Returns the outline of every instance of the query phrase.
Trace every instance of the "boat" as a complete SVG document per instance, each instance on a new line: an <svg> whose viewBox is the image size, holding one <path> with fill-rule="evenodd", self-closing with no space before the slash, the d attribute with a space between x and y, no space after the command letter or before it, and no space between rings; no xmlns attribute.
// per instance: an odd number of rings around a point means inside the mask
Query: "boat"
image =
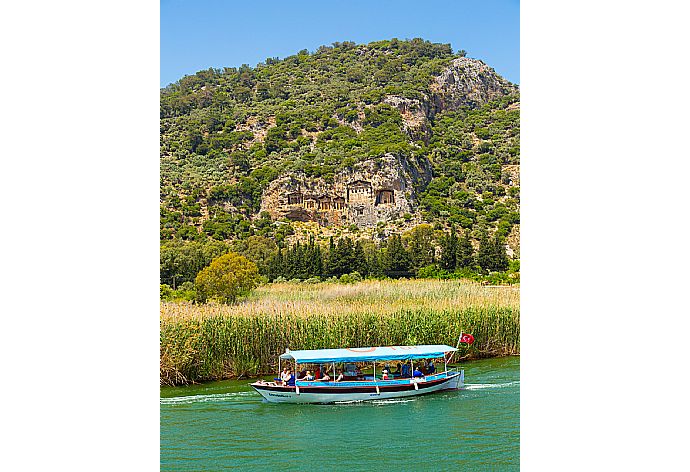
<svg viewBox="0 0 690 472"><path fill-rule="evenodd" d="M250 384L267 402L280 403L325 403L352 402L387 399L415 396L451 389L458 389L464 387L464 369L449 370L446 356L450 353L451 357L457 349L447 345L418 345L307 350L288 350L279 357L279 373L281 361L294 362L294 372L298 372L298 366L317 365L336 374L336 364L341 364L345 366L338 370L340 379L318 380L292 380L284 384L279 377L272 382L260 380ZM399 369L407 363L411 369L405 371L412 374L416 365L418 369L422 360L443 358L443 371L430 373L407 377L395 374L386 369L379 369L378 376L376 362L398 362ZM373 374L362 374L356 366L363 364L373 363Z"/></svg>

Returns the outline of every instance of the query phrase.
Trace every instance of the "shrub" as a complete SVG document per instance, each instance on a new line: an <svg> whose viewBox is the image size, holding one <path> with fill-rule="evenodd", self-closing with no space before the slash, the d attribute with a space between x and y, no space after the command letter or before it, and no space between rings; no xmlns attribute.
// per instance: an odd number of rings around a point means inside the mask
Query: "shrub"
<svg viewBox="0 0 690 472"><path fill-rule="evenodd" d="M348 274L344 274L339 278L340 283L354 283L358 282L362 280L362 275L358 272L356 271Z"/></svg>

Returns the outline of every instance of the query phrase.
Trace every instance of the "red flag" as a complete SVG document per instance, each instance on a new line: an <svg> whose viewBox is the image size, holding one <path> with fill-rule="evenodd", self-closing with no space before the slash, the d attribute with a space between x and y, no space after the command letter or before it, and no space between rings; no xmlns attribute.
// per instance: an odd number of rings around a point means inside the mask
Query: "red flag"
<svg viewBox="0 0 690 472"><path fill-rule="evenodd" d="M464 343L471 344L474 342L474 338L472 334L462 333L461 335L460 342Z"/></svg>

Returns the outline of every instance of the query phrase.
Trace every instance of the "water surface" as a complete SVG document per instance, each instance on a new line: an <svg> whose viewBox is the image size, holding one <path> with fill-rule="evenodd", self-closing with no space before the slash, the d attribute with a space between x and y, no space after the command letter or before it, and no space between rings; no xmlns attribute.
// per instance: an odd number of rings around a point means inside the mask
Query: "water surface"
<svg viewBox="0 0 690 472"><path fill-rule="evenodd" d="M267 403L244 381L222 381L187 387L161 387L160 411L161 429L161 470L214 470L229 469L266 470L393 471L404 470L427 471L463 470L519 470L519 357L470 361L464 364L466 389L403 399L331 405L296 405Z"/></svg>

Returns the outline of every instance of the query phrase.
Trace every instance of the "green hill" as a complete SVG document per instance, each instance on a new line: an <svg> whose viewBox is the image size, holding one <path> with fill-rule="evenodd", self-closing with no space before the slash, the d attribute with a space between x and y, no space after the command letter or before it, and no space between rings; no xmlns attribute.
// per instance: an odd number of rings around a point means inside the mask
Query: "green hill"
<svg viewBox="0 0 690 472"><path fill-rule="evenodd" d="M464 51L454 53L450 46L416 39L403 41L395 39L362 45L346 42L323 46L313 53L305 50L283 59L270 58L254 67L211 69L187 76L161 90L160 221L162 242L219 240L239 244L253 236L262 235L279 242L307 234L299 228L305 226L318 236L345 235L372 240L403 232L423 223L431 223L438 232L453 224L468 231L475 243L483 233L501 235L516 254L519 234L519 90L479 60L466 58ZM370 203L356 203L351 185L370 185Z"/></svg>

